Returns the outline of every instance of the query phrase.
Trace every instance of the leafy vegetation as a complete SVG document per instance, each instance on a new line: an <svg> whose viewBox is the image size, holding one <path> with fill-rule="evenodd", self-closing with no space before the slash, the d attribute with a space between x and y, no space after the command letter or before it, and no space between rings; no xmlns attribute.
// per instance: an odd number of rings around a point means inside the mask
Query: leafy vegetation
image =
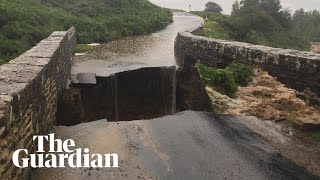
<svg viewBox="0 0 320 180"><path fill-rule="evenodd" d="M299 35L311 41L318 42L320 41L320 12L317 10L306 12L305 13L304 9L299 9L293 14L292 23L292 29L291 31L295 34Z"/></svg>
<svg viewBox="0 0 320 180"><path fill-rule="evenodd" d="M205 4L205 11L208 12L217 13L221 13L222 11L222 10L221 6L214 2L209 2Z"/></svg>
<svg viewBox="0 0 320 180"><path fill-rule="evenodd" d="M78 30L77 34L78 42L83 44L95 42L105 42L126 36L144 34L163 28L166 22L172 22L172 14L169 10L158 7L145 0L54 0L0 0L0 63L10 60L33 46L38 42L49 35L56 30L66 30L73 26Z"/></svg>
<svg viewBox="0 0 320 180"><path fill-rule="evenodd" d="M238 63L233 63L227 67L226 70L231 72L235 80L235 83L238 85L243 86L247 86L249 82L251 82L253 79L254 71L252 67L244 64Z"/></svg>
<svg viewBox="0 0 320 180"><path fill-rule="evenodd" d="M205 84L210 86L219 92L227 95L230 97L234 97L238 89L238 85L246 85L251 81L254 74L253 69L253 68L247 65L242 64L238 63L233 63L224 69L215 68L211 67L208 67L202 64L197 64L197 66L198 70L202 77Z"/></svg>
<svg viewBox="0 0 320 180"><path fill-rule="evenodd" d="M192 12L204 18L208 16L208 22L205 23L203 30L198 32L199 35L215 38L240 41L256 44L282 48L287 48L301 50L310 50L310 41L320 41L320 15L319 11L304 12L302 9L296 11L292 17L290 10L286 9L281 6L280 0L242 0L240 1L235 1L232 7L232 11L231 15L223 15L218 13L214 13L206 11L202 12Z"/></svg>

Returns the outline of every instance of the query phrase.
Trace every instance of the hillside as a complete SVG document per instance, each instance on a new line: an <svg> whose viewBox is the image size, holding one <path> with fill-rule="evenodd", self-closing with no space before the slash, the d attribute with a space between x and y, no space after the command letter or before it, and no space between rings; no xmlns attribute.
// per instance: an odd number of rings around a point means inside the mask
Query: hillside
<svg viewBox="0 0 320 180"><path fill-rule="evenodd" d="M205 11L193 12L193 13L208 19L204 26L203 30L198 32L199 35L215 38L239 41L275 47L310 51L310 42L316 42L320 41L320 12L317 10L307 12L303 9L299 9L294 12L287 8L283 7L280 0L236 0L232 6L232 10L231 15L224 15L220 13L222 11L214 11L210 9L206 9ZM216 7L221 8L218 4L214 3Z"/></svg>
<svg viewBox="0 0 320 180"><path fill-rule="evenodd" d="M233 16L215 13L201 12L192 12L195 14L200 16L204 18L208 17L208 21L204 25L202 30L196 33L199 35L213 38L231 40L245 42L279 48L283 48L300 50L304 50L308 51L310 48L309 40L305 37L297 35L281 27L282 26L271 19L271 25L260 17L262 19L257 18L261 23L264 27L255 28L253 24L258 22L245 22L248 21L256 21L253 19L247 19L240 17L235 17Z"/></svg>
<svg viewBox="0 0 320 180"><path fill-rule="evenodd" d="M172 15L170 11L152 4L146 0L0 0L0 64L1 64L17 56L33 46L51 33L56 30L65 30L74 25L78 32L78 43L104 42L120 38L125 36L145 34L162 28L166 25L161 22L172 22Z"/></svg>

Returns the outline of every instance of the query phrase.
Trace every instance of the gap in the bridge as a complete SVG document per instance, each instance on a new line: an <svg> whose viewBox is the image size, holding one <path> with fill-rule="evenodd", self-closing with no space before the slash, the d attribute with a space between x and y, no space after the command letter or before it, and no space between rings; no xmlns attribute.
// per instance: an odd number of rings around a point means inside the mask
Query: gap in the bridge
<svg viewBox="0 0 320 180"><path fill-rule="evenodd" d="M92 84L72 83L70 89L66 90L59 100L56 119L57 125L70 126L78 124L102 119L106 119L109 121L126 121L146 119L150 119L172 114L176 112L176 67L151 67L149 68L142 68L135 70L122 72L106 77L96 77L96 83Z"/></svg>

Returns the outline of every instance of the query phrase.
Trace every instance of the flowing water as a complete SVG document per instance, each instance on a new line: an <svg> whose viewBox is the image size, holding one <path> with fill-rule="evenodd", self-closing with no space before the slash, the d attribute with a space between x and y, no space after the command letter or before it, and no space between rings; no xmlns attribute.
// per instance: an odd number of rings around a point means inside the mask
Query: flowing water
<svg viewBox="0 0 320 180"><path fill-rule="evenodd" d="M200 27L203 21L203 19L197 16L182 12L178 12L173 15L174 22L168 25L165 29L149 35L130 37L115 41L110 42L94 48L94 50L83 56L76 56L72 71L72 75L80 73L94 73L100 76L108 76L115 73L127 70L137 69L141 67L160 66L175 66L176 64L174 53L174 41L178 32L192 31Z"/></svg>

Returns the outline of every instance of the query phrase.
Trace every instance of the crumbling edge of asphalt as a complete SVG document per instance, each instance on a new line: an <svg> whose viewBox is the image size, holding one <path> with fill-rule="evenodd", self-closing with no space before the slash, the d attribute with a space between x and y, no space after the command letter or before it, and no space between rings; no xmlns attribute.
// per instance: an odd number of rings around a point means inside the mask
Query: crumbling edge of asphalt
<svg viewBox="0 0 320 180"><path fill-rule="evenodd" d="M249 116L228 114L223 114L219 115L215 115L221 119L234 121L234 122L244 126L254 133L249 134L263 140L267 144L279 151L279 155L291 161L305 169L309 172L316 176L315 179L320 179L320 149L319 144L310 143L302 140L298 137L287 134L283 132L277 128L277 124L271 121L265 121L253 116Z"/></svg>

